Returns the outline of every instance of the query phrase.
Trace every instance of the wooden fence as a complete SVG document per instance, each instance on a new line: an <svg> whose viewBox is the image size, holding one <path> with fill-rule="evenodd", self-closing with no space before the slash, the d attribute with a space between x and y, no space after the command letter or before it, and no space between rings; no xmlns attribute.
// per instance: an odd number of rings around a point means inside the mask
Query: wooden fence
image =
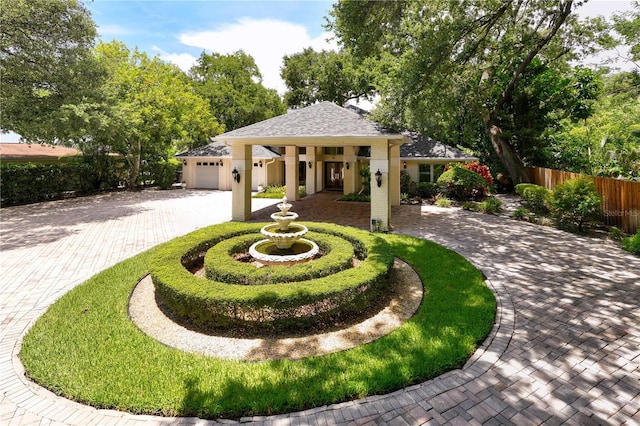
<svg viewBox="0 0 640 426"><path fill-rule="evenodd" d="M552 190L559 184L567 180L578 177L588 177L592 178L598 191L603 196L602 219L608 225L615 226L631 234L635 234L640 226L640 182L636 182L591 176L543 168L526 168L534 183Z"/></svg>

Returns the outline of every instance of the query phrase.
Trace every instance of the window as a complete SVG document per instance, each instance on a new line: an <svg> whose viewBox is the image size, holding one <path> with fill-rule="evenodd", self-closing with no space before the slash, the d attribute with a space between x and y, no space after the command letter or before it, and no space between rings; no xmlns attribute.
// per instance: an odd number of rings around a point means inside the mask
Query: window
<svg viewBox="0 0 640 426"><path fill-rule="evenodd" d="M432 169L432 165L430 164L419 164L419 181L420 183L427 182L432 182L432 175L433 177Z"/></svg>
<svg viewBox="0 0 640 426"><path fill-rule="evenodd" d="M344 147L325 147L324 150L324 154L327 155L343 155L344 153Z"/></svg>
<svg viewBox="0 0 640 426"><path fill-rule="evenodd" d="M202 162L197 162L197 166L201 166L202 164Z"/></svg>

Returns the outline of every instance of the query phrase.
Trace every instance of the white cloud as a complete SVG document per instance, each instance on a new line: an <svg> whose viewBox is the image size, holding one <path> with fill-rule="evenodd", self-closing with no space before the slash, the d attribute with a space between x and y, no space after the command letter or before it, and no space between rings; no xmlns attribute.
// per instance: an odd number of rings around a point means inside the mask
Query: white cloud
<svg viewBox="0 0 640 426"><path fill-rule="evenodd" d="M187 72L196 62L197 58L190 54L186 53L169 53L163 50L156 46L152 46L152 50L156 51L161 59L165 61L170 62L178 66L182 71Z"/></svg>
<svg viewBox="0 0 640 426"><path fill-rule="evenodd" d="M128 35L133 33L132 31L126 28L116 24L110 24L106 25L101 25L98 27L98 31L101 37L113 36L117 36Z"/></svg>
<svg viewBox="0 0 640 426"><path fill-rule="evenodd" d="M283 56L299 52L308 47L312 47L316 50L338 50L335 41L327 42L328 33L324 33L315 38L311 37L304 26L284 21L264 19L241 18L235 23L223 25L213 30L187 33L179 35L179 40L185 45L204 49L209 52L227 54L242 50L254 58L263 77L263 84L267 87L275 89L281 94L285 92L285 85L280 76L280 70ZM184 59L184 55L177 55Z"/></svg>

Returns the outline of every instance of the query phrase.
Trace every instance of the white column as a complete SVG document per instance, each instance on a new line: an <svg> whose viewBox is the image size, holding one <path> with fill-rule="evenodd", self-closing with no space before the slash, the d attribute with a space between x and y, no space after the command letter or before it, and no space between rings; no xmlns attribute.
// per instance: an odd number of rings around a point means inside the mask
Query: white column
<svg viewBox="0 0 640 426"><path fill-rule="evenodd" d="M308 146L306 148L306 178L306 191L308 195L313 195L316 191L316 170L318 166L316 159L316 148ZM311 164L311 168L309 168L309 164Z"/></svg>
<svg viewBox="0 0 640 426"><path fill-rule="evenodd" d="M400 145L394 145L389 149L390 155L389 161L390 165L389 184L389 190L390 206L395 206L400 205L401 198L400 189L400 173L401 169L400 158Z"/></svg>
<svg viewBox="0 0 640 426"><path fill-rule="evenodd" d="M231 167L224 166L225 172L231 174L233 170L238 170L240 178L239 183L231 178L232 198L232 220L237 221L244 221L250 219L251 215L251 191L252 169L252 146L236 142L232 146L232 156Z"/></svg>
<svg viewBox="0 0 640 426"><path fill-rule="evenodd" d="M286 196L289 201L294 201L298 199L299 173L299 158L297 146L286 146L285 151L285 169L286 191Z"/></svg>
<svg viewBox="0 0 640 426"><path fill-rule="evenodd" d="M389 194L389 154L388 141L385 139L378 139L371 144L370 170L371 174L371 221L370 223L372 231L387 231L389 228L390 205ZM381 174L381 187L377 185L376 174L379 170Z"/></svg>

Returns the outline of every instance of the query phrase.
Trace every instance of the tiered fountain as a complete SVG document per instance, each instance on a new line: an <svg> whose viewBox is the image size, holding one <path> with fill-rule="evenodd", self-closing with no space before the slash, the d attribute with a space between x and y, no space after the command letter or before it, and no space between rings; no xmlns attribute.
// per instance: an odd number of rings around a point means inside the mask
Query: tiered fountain
<svg viewBox="0 0 640 426"><path fill-rule="evenodd" d="M311 259L318 253L319 249L316 243L310 240L301 238L309 231L306 226L292 222L298 218L298 214L289 211L292 205L287 202L287 198L283 197L282 202L276 206L281 210L269 216L277 223L267 225L262 228L260 233L268 239L258 241L249 248L249 254L257 261L265 265L287 265L299 263L307 261Z"/></svg>

